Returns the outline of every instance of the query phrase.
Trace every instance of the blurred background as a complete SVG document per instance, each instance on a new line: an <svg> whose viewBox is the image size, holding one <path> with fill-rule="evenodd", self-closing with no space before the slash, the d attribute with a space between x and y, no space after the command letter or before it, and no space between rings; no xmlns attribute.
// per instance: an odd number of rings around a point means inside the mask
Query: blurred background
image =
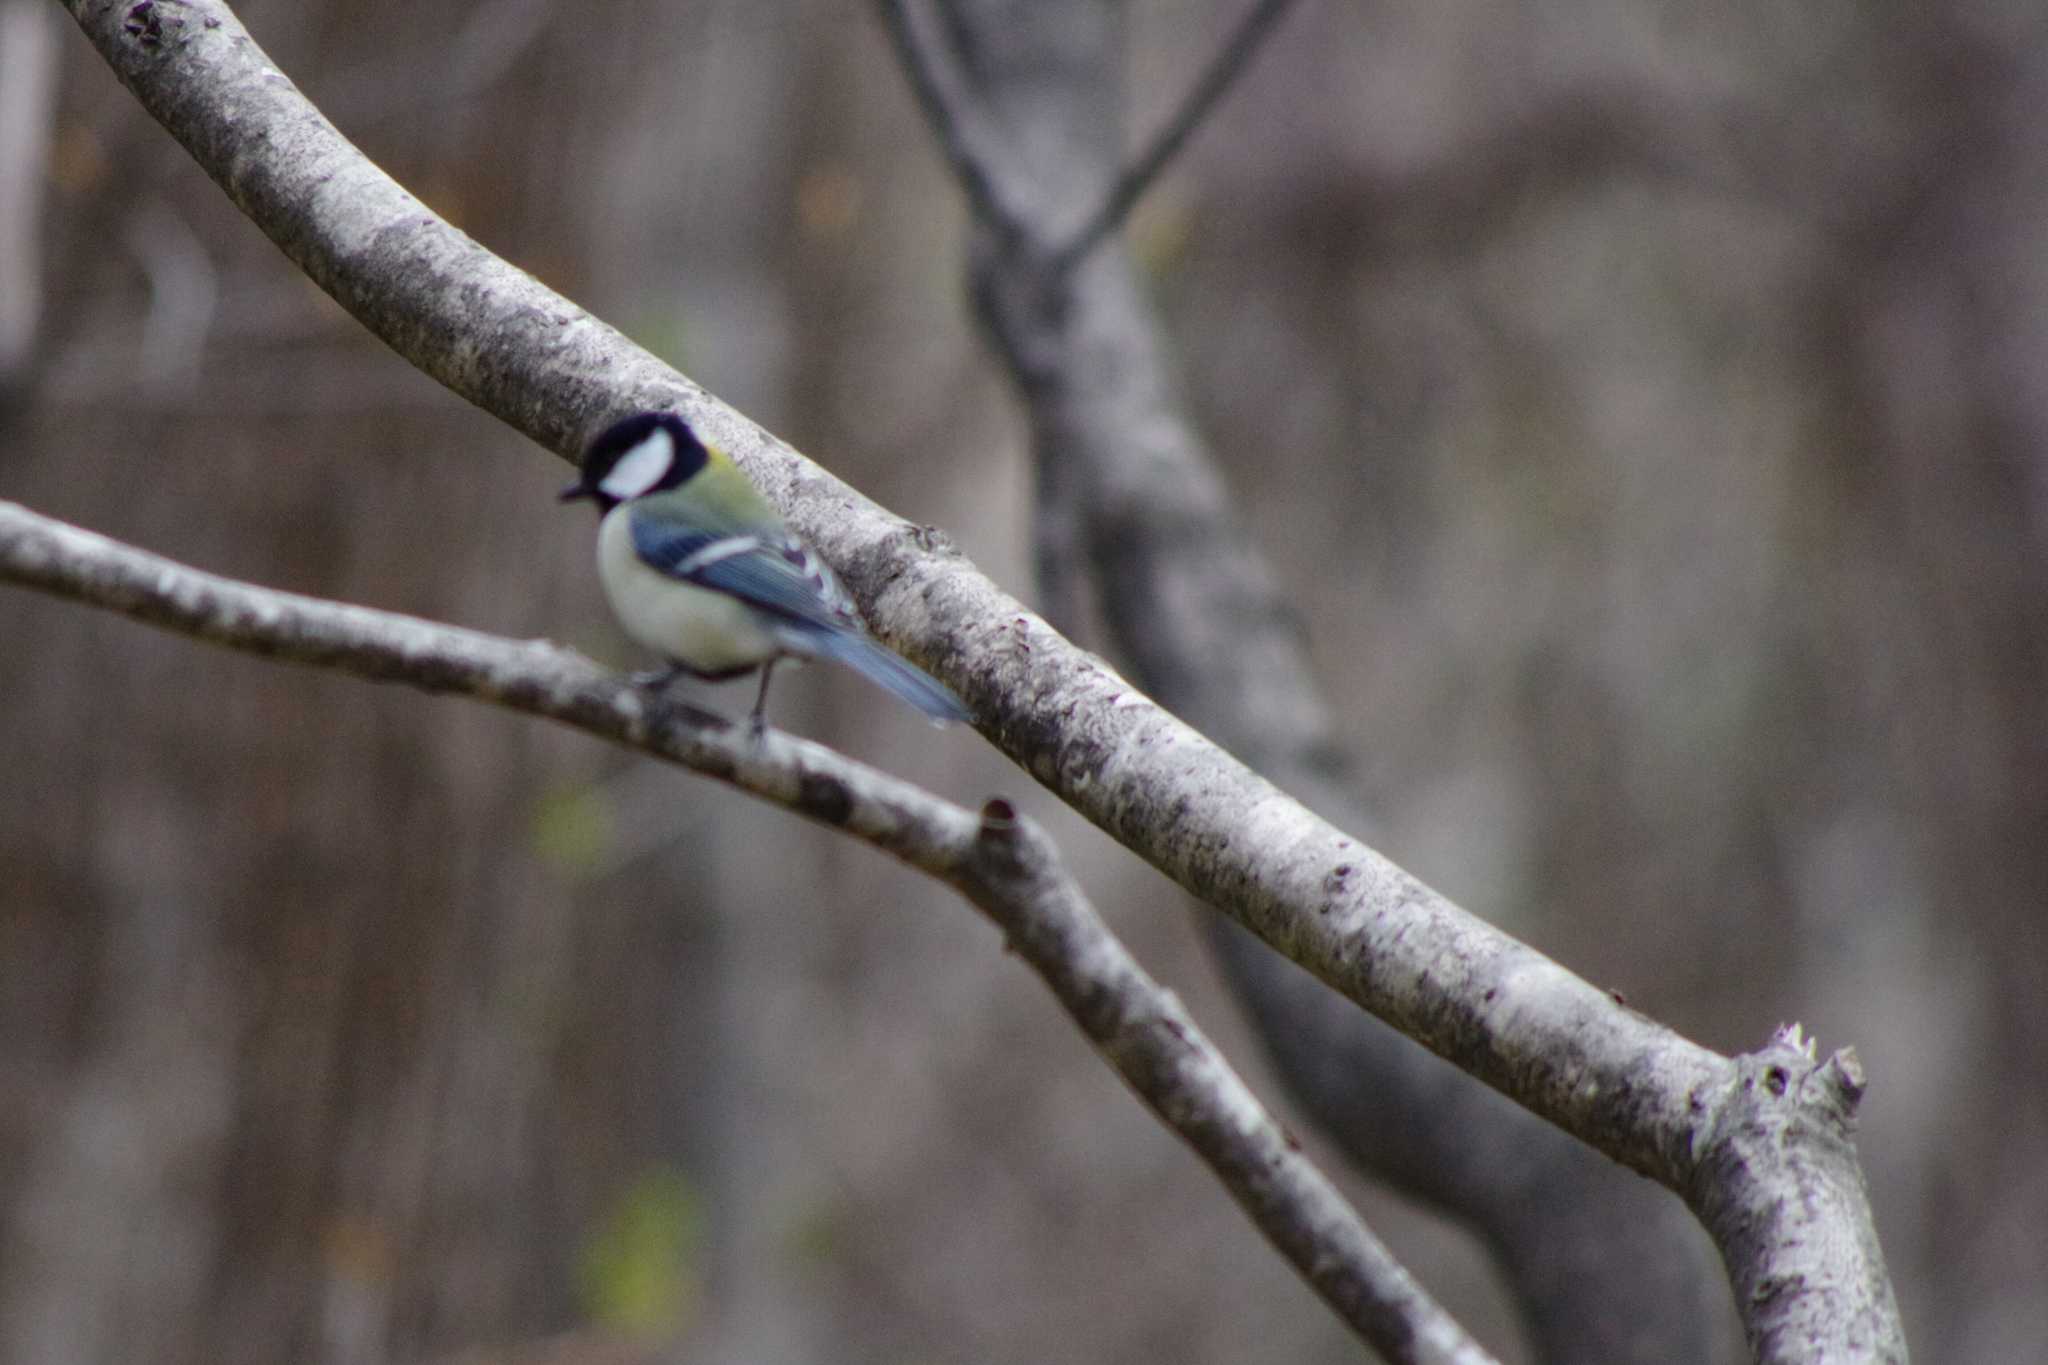
<svg viewBox="0 0 2048 1365"><path fill-rule="evenodd" d="M2048 130L2048 11L1994 0L1927 8L1303 3L1132 226L1200 418L1307 619L1325 684L1367 774L1386 852L1452 896L1707 1045L1739 1051L1792 1018L1867 1065L1862 1154L1910 1335L1925 1360L2016 1361L2048 1339L2048 1101L2040 1084L2048 942ZM0 603L0 1357L8 1361L1345 1361L1359 1352L1192 1159L1146 1117L972 912L879 856L673 771L477 706L267 664L14 590ZM273 57L352 139L435 208L906 517L944 526L985 570L1028 600L1025 433L961 299L962 212L868 7L803 1L606 5L260 1L238 11ZM54 5L0 0L0 495L217 572L519 636L546 635L637 668L597 596L587 519L552 502L566 467L401 364L293 271L118 86ZM970 733L938 733L850 677L817 668L778 681L777 719L969 803L999 791L1047 815L1112 922L1284 1110L1174 891L1053 804ZM1353 1182L1394 1249L1499 1351L1521 1349L1485 1266L1455 1230ZM1162 119L1239 8L1145 0L1132 6L1131 121Z"/></svg>

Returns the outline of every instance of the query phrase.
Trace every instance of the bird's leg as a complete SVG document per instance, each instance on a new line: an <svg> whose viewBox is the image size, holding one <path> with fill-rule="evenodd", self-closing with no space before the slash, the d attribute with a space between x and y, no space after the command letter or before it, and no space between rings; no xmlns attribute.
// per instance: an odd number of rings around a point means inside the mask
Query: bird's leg
<svg viewBox="0 0 2048 1365"><path fill-rule="evenodd" d="M765 707L772 670L777 661L777 657L771 657L761 665L761 680L756 702L750 717L750 729L753 736L757 738L762 734L765 728Z"/></svg>

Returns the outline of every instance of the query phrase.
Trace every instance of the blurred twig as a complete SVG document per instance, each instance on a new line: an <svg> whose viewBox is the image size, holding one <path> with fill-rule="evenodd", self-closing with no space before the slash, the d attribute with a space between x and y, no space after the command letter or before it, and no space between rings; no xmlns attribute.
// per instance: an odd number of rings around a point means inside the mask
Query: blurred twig
<svg viewBox="0 0 2048 1365"><path fill-rule="evenodd" d="M193 391L218 304L218 273L204 245L181 214L161 195L146 197L132 218L124 226L123 241L148 280L150 301L133 364L121 367L134 387L152 396L173 397Z"/></svg>
<svg viewBox="0 0 2048 1365"><path fill-rule="evenodd" d="M938 0L881 0L880 11L901 63L943 151L975 208L977 220L1006 240L1045 246L1022 231L1026 215L1020 205L1030 186L1009 172L1011 160L992 142L1006 131L993 125L964 68L950 9ZM1050 245L1045 269L1050 276L1064 276L1096 246L1124 223L1132 209L1251 63L1294 0L1255 0L1145 148L1118 172L1097 203L1066 240Z"/></svg>
<svg viewBox="0 0 2048 1365"><path fill-rule="evenodd" d="M1063 276L1125 221L1132 209L1246 69L1294 0L1256 0L1194 83L1178 109L1158 131L1142 153L1121 171L1098 208L1069 240L1056 246L1051 253L1050 272Z"/></svg>
<svg viewBox="0 0 2048 1365"><path fill-rule="evenodd" d="M1392 1361L1490 1361L1389 1255L1350 1206L1250 1091L1175 998L1148 975L1102 921L1040 827L998 798L977 814L819 745L771 730L753 739L747 727L662 700L547 641L514 641L422 619L277 591L196 570L0 501L0 578L245 652L468 697L557 722L681 766L870 844L952 887L984 912L1131 1088L1197 1152L1262 1231L1347 1323Z"/></svg>
<svg viewBox="0 0 2048 1365"><path fill-rule="evenodd" d="M951 167L975 207L977 218L1006 239L1013 237L1021 215L1010 200L1022 187L1009 185L992 173L1003 161L986 142L990 132L984 111L978 106L945 27L943 10L923 0L881 0L880 13L904 70Z"/></svg>

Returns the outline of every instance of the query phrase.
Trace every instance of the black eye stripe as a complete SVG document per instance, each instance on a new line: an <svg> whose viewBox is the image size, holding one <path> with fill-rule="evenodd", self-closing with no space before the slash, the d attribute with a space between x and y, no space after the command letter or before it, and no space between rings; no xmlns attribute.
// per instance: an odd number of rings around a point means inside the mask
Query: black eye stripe
<svg viewBox="0 0 2048 1365"><path fill-rule="evenodd" d="M678 487L708 464L708 450L688 423L671 412L647 412L634 415L612 425L593 442L583 461L583 483L599 496L606 496L597 488L617 464L657 432L665 432L671 441L670 462L661 477L641 492L650 492Z"/></svg>

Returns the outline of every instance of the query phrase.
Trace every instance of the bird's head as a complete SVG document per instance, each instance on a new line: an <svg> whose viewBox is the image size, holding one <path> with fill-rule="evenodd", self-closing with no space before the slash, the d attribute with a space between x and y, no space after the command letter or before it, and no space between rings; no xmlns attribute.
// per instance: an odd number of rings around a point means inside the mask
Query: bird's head
<svg viewBox="0 0 2048 1365"><path fill-rule="evenodd" d="M684 419L671 412L645 412L620 420L594 439L583 459L579 480L561 491L561 501L594 500L601 514L622 503L651 493L679 487L703 468L709 457L706 447Z"/></svg>

